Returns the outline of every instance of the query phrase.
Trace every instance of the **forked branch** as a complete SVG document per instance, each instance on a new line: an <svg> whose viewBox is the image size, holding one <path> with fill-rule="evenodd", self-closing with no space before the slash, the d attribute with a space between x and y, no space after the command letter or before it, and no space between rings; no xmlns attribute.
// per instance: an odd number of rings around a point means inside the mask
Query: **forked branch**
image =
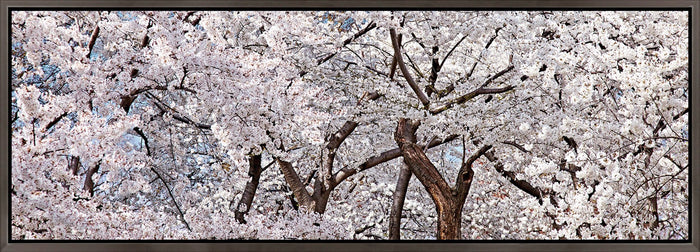
<svg viewBox="0 0 700 252"><path fill-rule="evenodd" d="M424 107L428 108L430 103L426 95L420 89L408 70L401 54L401 50L396 31L394 28L390 29L390 33L393 49L394 47L394 56L396 59L398 66L408 83L411 88L417 96L420 101L424 106Z"/></svg>

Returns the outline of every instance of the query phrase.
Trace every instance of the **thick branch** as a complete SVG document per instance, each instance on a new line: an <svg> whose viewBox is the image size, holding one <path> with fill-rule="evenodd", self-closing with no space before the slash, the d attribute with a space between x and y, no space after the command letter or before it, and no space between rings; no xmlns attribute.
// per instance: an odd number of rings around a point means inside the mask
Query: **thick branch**
<svg viewBox="0 0 700 252"><path fill-rule="evenodd" d="M471 92L449 101L445 104L435 109L430 110L430 113L434 115L443 112L448 109L452 108L456 104L462 104L466 102L479 95L488 94L494 94L503 93L514 89L514 86L506 86L508 87L496 88L487 88L481 87Z"/></svg>
<svg viewBox="0 0 700 252"><path fill-rule="evenodd" d="M536 198L542 203L545 195L543 192L543 190L534 186L527 181L517 179L515 173L510 171L506 171L503 166L501 162L497 160L492 150L484 154L490 162L495 162L494 166L496 170L509 180L509 182L528 194ZM554 207L558 205L553 195L550 195L550 201Z"/></svg>
<svg viewBox="0 0 700 252"><path fill-rule="evenodd" d="M90 42L89 40L88 47L88 52L86 56L86 58L88 58L89 59L95 43L97 38L99 35L100 29L98 25L96 25L91 35Z"/></svg>
<svg viewBox="0 0 700 252"><path fill-rule="evenodd" d="M360 105L365 98L369 99L370 100L376 100L383 96L383 95L375 91L376 92L365 92L362 97L358 100L356 105Z"/></svg>
<svg viewBox="0 0 700 252"><path fill-rule="evenodd" d="M82 189L89 192L91 196L94 196L94 183L92 179L93 174L95 174L99 169L102 160L99 160L96 165L88 169L88 170L85 175L84 188Z"/></svg>
<svg viewBox="0 0 700 252"><path fill-rule="evenodd" d="M390 29L390 34L394 51L395 58L397 59L397 63L404 76L412 90L414 91L420 101L426 108L429 107L429 101L426 95L420 89L408 70L401 54L401 50L400 45L397 38L396 29Z"/></svg>
<svg viewBox="0 0 700 252"><path fill-rule="evenodd" d="M70 170L74 176L78 174L78 170L80 166L80 158L76 156L71 156L70 159L68 166L68 170Z"/></svg>
<svg viewBox="0 0 700 252"><path fill-rule="evenodd" d="M147 33L146 33L142 39L140 45L138 45L142 48L146 47L150 41L150 39Z"/></svg>
<svg viewBox="0 0 700 252"><path fill-rule="evenodd" d="M493 152L489 152L484 155L492 162L495 162L494 168L505 177L514 185L525 192L539 199L543 198L542 197L542 191L539 189L533 186L528 182L524 180L520 180L516 179L516 173L509 171L505 171L503 166L496 158Z"/></svg>
<svg viewBox="0 0 700 252"><path fill-rule="evenodd" d="M289 162L283 161L280 159L276 159L284 176L285 180L291 189L295 197L299 202L299 204L308 208L307 210L313 210L314 205L313 200L311 196L307 191L304 185L300 179L297 173Z"/></svg>
<svg viewBox="0 0 700 252"><path fill-rule="evenodd" d="M437 79L438 74L441 68L441 66L439 63L439 59L434 55L438 53L439 47L437 46L433 46L432 49L433 56L432 61L431 70L431 74L429 77L429 82L431 85L434 84ZM428 96L430 96L430 93L428 93Z"/></svg>
<svg viewBox="0 0 700 252"><path fill-rule="evenodd" d="M347 121L336 133L332 135L326 147L328 152L327 157L325 161L324 168L324 181L330 181L333 168L333 164L337 150L342 143L354 130L359 123L351 121Z"/></svg>
<svg viewBox="0 0 700 252"><path fill-rule="evenodd" d="M392 81L393 80L397 65L397 58L395 54L392 58L392 62L391 64L389 77ZM404 34L399 34L397 39L399 44L403 43L402 42L402 35Z"/></svg>
<svg viewBox="0 0 700 252"><path fill-rule="evenodd" d="M384 152L380 154L369 158L364 162L355 168L344 168L334 174L334 183L338 184L349 177L357 173L368 169L385 162L392 160L401 156L401 151L398 147ZM428 148L432 148L454 140L459 135L451 135L442 140L435 139L428 144Z"/></svg>
<svg viewBox="0 0 700 252"><path fill-rule="evenodd" d="M459 171L455 186L456 191L456 195L458 199L464 199L467 195L473 178L474 172L472 168L474 162L493 147L490 145L486 145L482 147L467 160L462 165Z"/></svg>

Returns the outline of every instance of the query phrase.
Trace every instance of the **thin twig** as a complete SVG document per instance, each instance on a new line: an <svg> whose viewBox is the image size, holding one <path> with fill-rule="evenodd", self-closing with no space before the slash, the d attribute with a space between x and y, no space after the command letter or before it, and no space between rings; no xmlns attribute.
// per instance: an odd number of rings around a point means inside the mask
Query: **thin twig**
<svg viewBox="0 0 700 252"><path fill-rule="evenodd" d="M169 195L173 201L179 213L181 218L184 223L189 231L192 231L187 221L185 220L184 215L180 207L172 193L172 192L170 188L166 182L158 172L152 167L151 168L151 169L163 183L167 190Z"/></svg>

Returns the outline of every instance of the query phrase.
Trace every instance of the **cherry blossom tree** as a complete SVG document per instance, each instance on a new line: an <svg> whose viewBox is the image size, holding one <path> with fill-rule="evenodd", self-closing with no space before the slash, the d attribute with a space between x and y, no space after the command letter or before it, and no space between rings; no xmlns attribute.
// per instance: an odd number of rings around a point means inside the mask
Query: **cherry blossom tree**
<svg viewBox="0 0 700 252"><path fill-rule="evenodd" d="M584 11L489 12L357 11L349 12L143 11L58 12L12 11L12 101L12 239L686 239L688 235L688 13L679 11Z"/></svg>

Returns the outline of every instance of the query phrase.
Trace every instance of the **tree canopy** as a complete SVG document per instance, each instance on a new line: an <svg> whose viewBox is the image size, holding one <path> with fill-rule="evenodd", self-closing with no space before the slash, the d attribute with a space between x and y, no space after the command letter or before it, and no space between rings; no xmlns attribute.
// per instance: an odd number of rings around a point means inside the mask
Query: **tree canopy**
<svg viewBox="0 0 700 252"><path fill-rule="evenodd" d="M688 11L124 11L12 11L11 16L11 226L11 239L688 239L688 205L688 95Z"/></svg>

